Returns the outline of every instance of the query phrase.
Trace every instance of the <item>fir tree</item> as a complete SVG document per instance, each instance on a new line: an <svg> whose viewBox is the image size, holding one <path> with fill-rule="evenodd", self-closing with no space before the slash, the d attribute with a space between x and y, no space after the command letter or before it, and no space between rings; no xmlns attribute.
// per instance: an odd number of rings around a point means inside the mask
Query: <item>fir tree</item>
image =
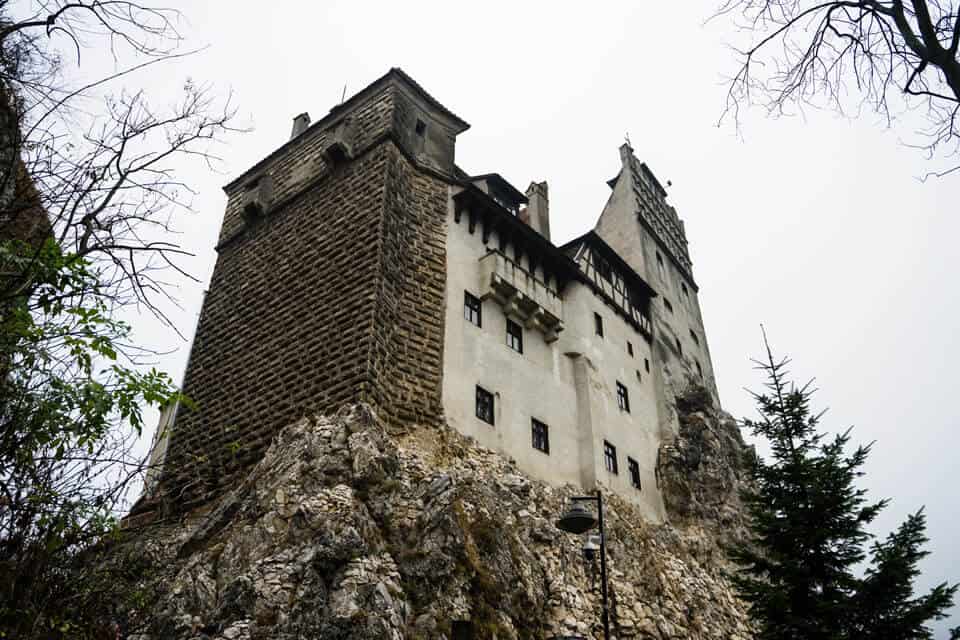
<svg viewBox="0 0 960 640"><path fill-rule="evenodd" d="M936 586L927 595L913 598L913 581L920 574L917 563L930 553L921 549L928 540L925 534L925 516L921 510L909 516L903 524L884 541L874 544L871 552L872 562L859 586L853 608L853 630L861 640L924 639L932 637L930 629L924 625L928 620L943 619L945 610L951 606L957 586L949 586L945 583Z"/></svg>
<svg viewBox="0 0 960 640"><path fill-rule="evenodd" d="M870 567L861 579L856 568L866 557L865 546L872 536L865 530L888 501L869 502L865 490L856 486L871 447L861 445L848 454L849 430L830 439L818 430L822 413L812 413L810 403L813 392L810 383L799 388L788 380L787 360L775 360L765 338L766 362L756 362L768 379L763 393L754 393L760 418L744 421L744 426L768 442L772 453L768 462L754 455L747 461L754 485L744 496L751 519L752 538L734 549L732 555L741 570L732 577L743 599L749 604L763 640L850 640L930 638L927 620L943 618L958 587L941 584L924 597L914 598L912 584L919 572L916 564L923 556L925 520L921 512L913 516L883 542L873 545Z"/></svg>

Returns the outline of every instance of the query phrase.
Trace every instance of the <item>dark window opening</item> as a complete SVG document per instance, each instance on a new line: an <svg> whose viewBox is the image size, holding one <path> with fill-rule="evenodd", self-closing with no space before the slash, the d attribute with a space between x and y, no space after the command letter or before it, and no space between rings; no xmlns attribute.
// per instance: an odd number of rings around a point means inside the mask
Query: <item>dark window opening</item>
<svg viewBox="0 0 960 640"><path fill-rule="evenodd" d="M694 343L699 346L700 342L698 337L696 333L692 330L690 330L690 336Z"/></svg>
<svg viewBox="0 0 960 640"><path fill-rule="evenodd" d="M494 410L494 398L493 394L479 386L476 386L476 417L491 425L495 425Z"/></svg>
<svg viewBox="0 0 960 640"><path fill-rule="evenodd" d="M604 463L607 471L613 474L618 474L618 467L616 451L616 447L609 443L608 441L604 440Z"/></svg>
<svg viewBox="0 0 960 640"><path fill-rule="evenodd" d="M638 462L632 458L628 456L628 466L631 483L636 489L641 490L641 482L639 466Z"/></svg>
<svg viewBox="0 0 960 640"><path fill-rule="evenodd" d="M703 376L703 371L699 361L695 360L695 364L699 375L702 380Z"/></svg>
<svg viewBox="0 0 960 640"><path fill-rule="evenodd" d="M506 342L507 346L519 353L523 354L523 334L522 327L518 324L508 319L506 321Z"/></svg>
<svg viewBox="0 0 960 640"><path fill-rule="evenodd" d="M422 136L425 134L426 124L423 120L417 119L415 127L415 131L417 135Z"/></svg>
<svg viewBox="0 0 960 640"><path fill-rule="evenodd" d="M532 435L532 447L546 454L549 454L549 430L547 425L541 422L536 419L532 419L532 427L531 431Z"/></svg>
<svg viewBox="0 0 960 640"><path fill-rule="evenodd" d="M685 299L688 298L688 290L685 284L681 282L681 290L682 294Z"/></svg>
<svg viewBox="0 0 960 640"><path fill-rule="evenodd" d="M453 621L451 627L451 636L452 640L473 640L474 635L473 630L473 625L471 621Z"/></svg>
<svg viewBox="0 0 960 640"><path fill-rule="evenodd" d="M668 299L667 298L663 298L665 308L671 313L673 313L673 309L672 305Z"/></svg>
<svg viewBox="0 0 960 640"><path fill-rule="evenodd" d="M632 343L628 341L627 342L627 350L628 354L632 357L634 356L634 352Z"/></svg>
<svg viewBox="0 0 960 640"><path fill-rule="evenodd" d="M642 383L642 378L641 374L639 370L637 370L636 373L636 375L638 383Z"/></svg>
<svg viewBox="0 0 960 640"><path fill-rule="evenodd" d="M480 299L465 291L464 294L464 318L478 327L482 327L482 308Z"/></svg>
<svg viewBox="0 0 960 640"><path fill-rule="evenodd" d="M665 279L665 275L664 262L661 254L657 251L656 256L657 264L659 276L663 279Z"/></svg>
<svg viewBox="0 0 960 640"><path fill-rule="evenodd" d="M676 347L678 352L682 354L682 345L679 339L675 337L675 341Z"/></svg>
<svg viewBox="0 0 960 640"><path fill-rule="evenodd" d="M617 380L616 385L618 406L622 411L630 412L628 392L627 388Z"/></svg>
<svg viewBox="0 0 960 640"><path fill-rule="evenodd" d="M611 264L602 258L596 256L596 269L600 276L600 277L609 282L612 282L613 274Z"/></svg>
<svg viewBox="0 0 960 640"><path fill-rule="evenodd" d="M603 338L604 334L603 325L603 321L602 317L598 314L594 313L595 329L595 334Z"/></svg>
<svg viewBox="0 0 960 640"><path fill-rule="evenodd" d="M644 363L645 370L648 374L650 371L650 364L649 359L645 358Z"/></svg>

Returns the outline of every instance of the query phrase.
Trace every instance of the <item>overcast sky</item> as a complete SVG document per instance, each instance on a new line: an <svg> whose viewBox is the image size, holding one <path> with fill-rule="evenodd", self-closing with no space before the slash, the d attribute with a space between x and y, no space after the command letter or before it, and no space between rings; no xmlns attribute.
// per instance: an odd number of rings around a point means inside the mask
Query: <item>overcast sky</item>
<svg viewBox="0 0 960 640"><path fill-rule="evenodd" d="M730 125L716 126L724 98L723 76L735 68L728 44L736 34L725 20L707 23L713 2L532 3L350 2L297 3L274 0L247 11L239 2L212 1L185 6L192 43L211 45L203 54L130 82L147 87L158 103L187 78L213 82L223 95L232 90L241 120L254 130L229 142L221 176L191 168L186 179L197 187L196 214L181 224L184 243L198 254L192 265L202 284L183 284L178 324L191 335L215 258L213 249L225 201L220 187L287 139L293 116L305 110L318 120L337 102L399 65L452 111L473 125L457 142L457 163L470 173L499 172L522 190L532 179L549 181L553 238L557 245L592 228L610 191L604 182L619 170L618 148L628 132L636 152L669 188L669 199L685 220L708 338L724 407L737 417L753 413L745 387L757 389L762 381L749 360L761 352L760 322L766 327L777 353L792 356L797 379L817 378L817 406L831 408L823 424L836 431L852 425L855 442L876 441L864 481L874 497L894 499L875 527L885 534L909 513L926 505L933 554L924 564L923 584L960 579L960 518L951 484L957 434L960 289L956 284L959 175L923 183L917 177L936 167L901 142L920 124L905 118L891 131L869 112L853 120L815 111L802 118L767 120L760 109L747 113L741 138ZM160 363L179 380L187 357L186 345L147 321L138 332L143 343L177 349Z"/></svg>

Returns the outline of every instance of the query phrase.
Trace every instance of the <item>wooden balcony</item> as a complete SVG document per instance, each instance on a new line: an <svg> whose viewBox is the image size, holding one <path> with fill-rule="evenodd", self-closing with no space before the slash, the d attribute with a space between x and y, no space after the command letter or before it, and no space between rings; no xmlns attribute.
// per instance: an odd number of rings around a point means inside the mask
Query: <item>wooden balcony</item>
<svg viewBox="0 0 960 640"><path fill-rule="evenodd" d="M562 314L562 301L559 295L544 282L499 251L491 250L480 260L480 293L482 299L494 299L501 305L506 315L520 322L528 329L535 329L543 333L545 342L554 342L558 337L558 333L563 329Z"/></svg>

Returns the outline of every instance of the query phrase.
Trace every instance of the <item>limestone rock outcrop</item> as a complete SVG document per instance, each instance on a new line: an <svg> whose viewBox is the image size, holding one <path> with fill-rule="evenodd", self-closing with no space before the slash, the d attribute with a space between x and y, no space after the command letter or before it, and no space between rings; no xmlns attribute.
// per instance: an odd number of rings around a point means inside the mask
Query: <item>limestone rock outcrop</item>
<svg viewBox="0 0 960 640"><path fill-rule="evenodd" d="M746 536L745 512L740 499L740 491L747 479L744 464L744 455L750 451L745 444L735 420L729 415L714 408L712 398L701 388L689 387L677 396L679 432L673 439L662 444L658 453L657 475L658 483L671 523L675 525L699 525L709 527L725 543Z"/></svg>
<svg viewBox="0 0 960 640"><path fill-rule="evenodd" d="M147 608L120 613L128 635L143 640L167 639L222 640L325 638L355 639L600 637L599 567L583 559L579 537L560 532L553 524L574 488L555 488L527 478L507 459L449 430L425 427L400 436L390 435L368 407L354 404L331 417L306 418L282 430L264 456L243 481L204 512L180 523L154 524L133 533L131 540L158 570L146 578L156 598ZM743 639L751 637L745 611L725 579L726 562L711 525L696 521L698 508L725 519L725 507L691 485L686 492L688 518L676 525L647 525L632 506L612 495L605 499L614 637L647 639L704 638ZM709 451L719 425L716 415L705 409L689 423ZM727 482L695 472L690 481ZM664 482L671 483L673 456L664 468Z"/></svg>

